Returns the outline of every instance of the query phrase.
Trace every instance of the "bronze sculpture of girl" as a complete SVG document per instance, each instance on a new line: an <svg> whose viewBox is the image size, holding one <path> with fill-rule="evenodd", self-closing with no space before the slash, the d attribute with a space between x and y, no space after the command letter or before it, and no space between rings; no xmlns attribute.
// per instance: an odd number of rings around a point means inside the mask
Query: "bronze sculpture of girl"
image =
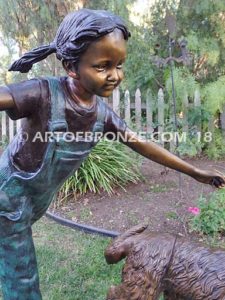
<svg viewBox="0 0 225 300"><path fill-rule="evenodd" d="M12 119L24 118L20 131L4 152L0 160L0 184L1 188L0 215L0 224L1 228L0 239L0 274L4 299L9 300L36 300L41 299L35 253L32 237L31 225L44 214L51 202L54 195L63 183L80 165L98 141L93 140L77 139L71 142L65 141L64 137L66 132L75 133L79 132L104 133L110 132L119 133L126 139L125 144L142 155L156 162L184 173L194 178L200 182L211 184L217 187L223 187L225 183L224 177L216 171L203 171L189 164L152 142L143 141L133 134L124 121L117 116L99 97L109 97L114 89L123 80L123 64L126 58L126 43L130 35L128 30L121 19L109 12L82 9L65 17L58 30L54 41L48 45L39 47L25 54L10 67L10 71L28 72L33 64L44 59L54 52L67 73L67 77L55 78L51 77L34 79L6 86L0 88L0 109L5 110ZM38 139L36 134L40 133L44 137L46 132L51 132L49 140Z"/></svg>

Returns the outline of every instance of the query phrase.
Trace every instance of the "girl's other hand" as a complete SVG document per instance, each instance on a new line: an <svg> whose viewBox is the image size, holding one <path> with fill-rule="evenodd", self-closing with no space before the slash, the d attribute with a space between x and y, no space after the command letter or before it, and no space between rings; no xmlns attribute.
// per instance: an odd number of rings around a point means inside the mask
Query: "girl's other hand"
<svg viewBox="0 0 225 300"><path fill-rule="evenodd" d="M193 177L198 181L204 183L209 184L217 188L221 188L225 187L225 175L218 171L217 170L207 171L199 169L197 169L197 174L194 176Z"/></svg>

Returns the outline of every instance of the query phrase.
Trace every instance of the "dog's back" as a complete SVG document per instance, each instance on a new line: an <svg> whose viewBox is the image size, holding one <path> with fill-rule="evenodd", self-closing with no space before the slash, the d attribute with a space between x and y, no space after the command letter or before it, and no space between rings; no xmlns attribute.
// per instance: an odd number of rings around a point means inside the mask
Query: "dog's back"
<svg viewBox="0 0 225 300"><path fill-rule="evenodd" d="M225 300L225 251L221 249L212 249L201 244L178 238L175 246L172 260L166 278L164 278L164 284L165 288L169 294L176 292L178 294L183 295L181 299L190 300L188 299L197 300Z"/></svg>

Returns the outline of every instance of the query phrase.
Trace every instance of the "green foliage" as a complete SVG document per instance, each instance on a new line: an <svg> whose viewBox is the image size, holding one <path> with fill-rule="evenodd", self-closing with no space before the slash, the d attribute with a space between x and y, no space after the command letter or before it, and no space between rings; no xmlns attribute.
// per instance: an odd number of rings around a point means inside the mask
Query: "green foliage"
<svg viewBox="0 0 225 300"><path fill-rule="evenodd" d="M211 115L205 108L201 106L196 106L198 107L191 107L188 109L187 116L187 120L190 128L195 128L193 127L199 126L204 127L204 125L207 126L210 119Z"/></svg>
<svg viewBox="0 0 225 300"><path fill-rule="evenodd" d="M212 140L207 146L207 150L206 148L205 152L210 159L214 159L216 160L221 159L225 157L225 138L219 130L218 129L214 131L212 135Z"/></svg>
<svg viewBox="0 0 225 300"><path fill-rule="evenodd" d="M207 110L214 114L218 111L222 112L224 108L225 102L225 76L221 76L215 81L207 84L203 89L202 94L205 99L205 106Z"/></svg>
<svg viewBox="0 0 225 300"><path fill-rule="evenodd" d="M177 148L177 152L178 152L180 156L185 157L183 156L194 157L197 155L201 153L202 148L202 144L200 143L199 142L197 137L192 137L191 139L188 135L186 139L186 140L180 143L178 147Z"/></svg>
<svg viewBox="0 0 225 300"><path fill-rule="evenodd" d="M183 107L184 99L184 98L187 94L190 98L194 99L194 93L198 88L198 84L195 79L194 77L187 68L183 67L180 68L174 68L173 73L174 80L175 84L175 93L176 97L177 111L180 111L186 108ZM165 80L166 84L166 89L169 94L169 98L172 99L172 84L170 71L168 70L164 75Z"/></svg>
<svg viewBox="0 0 225 300"><path fill-rule="evenodd" d="M126 0L122 1L118 0L110 1L112 0L97 0L93 1L86 1L86 3L84 3L84 7L86 7L92 9L100 9L109 10L119 15L125 20L128 22L128 10L127 6L132 3L136 1L134 0Z"/></svg>
<svg viewBox="0 0 225 300"><path fill-rule="evenodd" d="M60 193L61 198L65 198L71 193L78 193L83 194L90 191L97 193L103 190L110 194L113 193L113 188L117 186L124 187L129 182L137 183L140 178L140 173L138 169L138 164L137 155L131 151L122 144L117 142L111 142L103 140L94 148L87 159L83 162L81 166L71 178L69 178L63 186Z"/></svg>
<svg viewBox="0 0 225 300"><path fill-rule="evenodd" d="M207 147L209 143L211 143L212 138L211 133L206 130L208 130L208 126L210 115L202 106L197 107L193 106L189 106L189 108L185 110L186 116L186 120L178 118L178 127L179 135L178 137L179 145L177 149L178 153L182 156L186 156L193 157L197 155L201 154L203 148ZM187 132L183 132L184 126L188 125L187 129L186 127Z"/></svg>
<svg viewBox="0 0 225 300"><path fill-rule="evenodd" d="M192 71L195 75L199 82L204 83L214 81L218 78L218 76L224 75L224 68L225 58L224 54L225 46L225 33L223 29L225 24L225 5L223 0L212 1L208 0L198 0L194 2L191 0L181 0L176 15L179 26L179 35L185 36L188 41L188 47L192 53L193 61Z"/></svg>
<svg viewBox="0 0 225 300"><path fill-rule="evenodd" d="M224 234L225 232L225 192L224 190L220 190L216 192L214 192L211 196L209 200L208 200L202 197L199 199L199 203L198 207L199 207L201 211L199 215L193 217L190 221L190 223L191 229L200 233L205 234L211 235Z"/></svg>

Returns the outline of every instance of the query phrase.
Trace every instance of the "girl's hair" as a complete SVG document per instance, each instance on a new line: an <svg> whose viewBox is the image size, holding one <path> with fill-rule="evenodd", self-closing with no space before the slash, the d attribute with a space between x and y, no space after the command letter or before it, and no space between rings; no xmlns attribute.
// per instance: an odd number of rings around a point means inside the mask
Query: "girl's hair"
<svg viewBox="0 0 225 300"><path fill-rule="evenodd" d="M61 23L53 42L48 45L41 46L26 53L19 59L14 62L9 69L9 71L19 71L22 73L27 73L35 63L44 59L52 53L56 53L57 58L60 60L69 60L76 64L78 63L80 57L88 47L91 42L111 32L116 28L120 29L122 32L125 40L129 39L130 33L121 18L107 11L99 10L81 9L81 10L68 14Z"/></svg>

